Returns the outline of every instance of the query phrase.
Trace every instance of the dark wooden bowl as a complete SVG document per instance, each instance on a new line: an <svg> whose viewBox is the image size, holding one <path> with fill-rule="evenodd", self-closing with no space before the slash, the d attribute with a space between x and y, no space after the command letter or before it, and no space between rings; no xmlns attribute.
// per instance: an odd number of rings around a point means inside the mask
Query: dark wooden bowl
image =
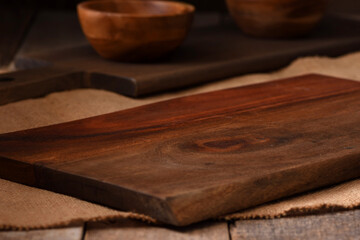
<svg viewBox="0 0 360 240"><path fill-rule="evenodd" d="M305 35L310 32L323 16L327 5L327 0L226 0L229 11L233 18L244 33L254 36L261 37L295 37Z"/></svg>
<svg viewBox="0 0 360 240"><path fill-rule="evenodd" d="M157 1L121 0L96 0L80 3L77 7L79 19L84 33L91 44L101 57L108 59L123 61L146 61L155 59L163 56L178 47L186 37L191 25L195 8L191 5L178 2Z"/></svg>

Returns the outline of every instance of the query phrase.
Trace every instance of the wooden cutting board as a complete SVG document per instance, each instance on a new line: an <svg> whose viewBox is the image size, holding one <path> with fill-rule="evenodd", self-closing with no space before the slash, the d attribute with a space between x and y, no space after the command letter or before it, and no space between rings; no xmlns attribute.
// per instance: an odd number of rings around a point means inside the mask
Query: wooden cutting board
<svg viewBox="0 0 360 240"><path fill-rule="evenodd" d="M272 200L347 180L360 176L360 83L352 81L317 75L307 75L284 80L184 97L90 118L56 125L0 135L0 177L21 183L58 192L112 207L147 214L169 224L185 225L257 205Z"/></svg>
<svg viewBox="0 0 360 240"><path fill-rule="evenodd" d="M43 96L51 92L79 88L100 88L134 97L185 87L247 73L268 71L281 68L300 56L315 55L337 56L360 49L360 19L346 19L342 17L327 16L315 30L308 37L293 39L262 39L245 36L232 22L220 25L214 24L204 27L194 27L183 46L167 58L160 61L149 63L123 63L108 61L99 57L88 44L77 45L56 51L34 52L22 52L16 62L17 67L24 68L43 67L0 76L0 105L23 99ZM48 24L46 19L42 19L41 23L46 23L51 26L44 29L37 23L34 27L38 33L37 38L31 31L30 35L32 42L36 42L36 46L46 45L51 38L51 29L64 23L67 27L61 26L62 35L68 42L71 37L81 35L79 27L68 33L64 30L78 25L77 17L71 18L67 21L58 22L58 19L68 19L57 16L57 22ZM203 24L209 19L198 16L198 25ZM45 39L43 32L48 33ZM53 38L59 38L60 33ZM1 79L8 79L8 81L1 81Z"/></svg>

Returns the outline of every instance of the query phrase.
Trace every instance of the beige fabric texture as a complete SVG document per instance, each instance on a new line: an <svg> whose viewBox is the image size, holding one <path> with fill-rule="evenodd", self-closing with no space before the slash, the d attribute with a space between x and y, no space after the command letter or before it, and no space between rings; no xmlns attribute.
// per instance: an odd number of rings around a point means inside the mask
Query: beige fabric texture
<svg viewBox="0 0 360 240"><path fill-rule="evenodd" d="M286 68L272 73L247 75L207 84L193 88L140 99L132 99L111 92L90 89L69 91L51 94L43 98L26 100L6 105L0 107L0 133L5 133L64 122L112 112L182 96L269 81L277 79L311 73L317 73L360 81L360 52L336 58L316 57L310 57L298 59ZM0 229L34 229L64 226L76 223L90 221L99 221L126 218L138 219L150 222L156 222L152 218L138 214L118 211L67 196L26 186L0 179ZM360 208L360 178L333 187L264 205L238 213L232 214L219 218L223 220L238 219L271 218L350 209Z"/></svg>

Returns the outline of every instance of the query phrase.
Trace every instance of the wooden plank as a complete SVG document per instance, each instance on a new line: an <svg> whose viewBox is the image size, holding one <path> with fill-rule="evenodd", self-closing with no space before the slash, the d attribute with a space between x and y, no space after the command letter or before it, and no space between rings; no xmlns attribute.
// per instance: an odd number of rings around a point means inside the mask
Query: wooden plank
<svg viewBox="0 0 360 240"><path fill-rule="evenodd" d="M141 212L173 225L185 225L319 187L358 177L360 165L360 83L316 75L309 75L290 79L180 98L82 120L46 127L0 135L0 176L6 179L59 192L117 208Z"/></svg>
<svg viewBox="0 0 360 240"><path fill-rule="evenodd" d="M53 229L40 230L20 231L0 231L0 240L20 240L24 239L29 240L49 240L47 239L56 240L82 240L83 230L83 226L78 226L74 227L63 228Z"/></svg>
<svg viewBox="0 0 360 240"><path fill-rule="evenodd" d="M252 72L268 71L281 68L300 56L317 55L337 56L346 53L358 50L360 46L360 21L328 16L310 36L305 38L287 40L259 39L244 36L241 32L232 22L222 25L216 24L204 27L194 27L185 43L170 56L160 61L148 63L122 63L102 60L88 44L49 52L35 53L24 52L16 61L16 66L21 69L25 68L43 66L50 63L63 68L70 68L74 70L87 72L92 78L94 83L92 87L101 88L134 97L141 96L171 89L175 89ZM82 41L79 35L79 28L76 18L70 18L63 24L71 24L77 27L61 28L59 29L74 29L74 33L65 31L66 36L75 36L74 41ZM33 37L30 39L43 39L41 31L37 31L40 38ZM48 93L57 90L49 87ZM104 87L103 82L112 81ZM14 87L11 94L17 94ZM58 31L54 28L57 33L52 35L56 38ZM54 20L54 25L60 24ZM49 28L44 26L45 31ZM42 43L38 40L37 45ZM8 86L17 82L15 81Z"/></svg>
<svg viewBox="0 0 360 240"><path fill-rule="evenodd" d="M217 223L211 222L206 222L189 227L177 228L169 228L156 226L152 226L138 222L125 220L116 224L92 223L88 224L86 233L85 240L95 240L99 239L116 240L120 239L135 240L141 239L146 240L191 240L229 240L228 226L226 222Z"/></svg>
<svg viewBox="0 0 360 240"><path fill-rule="evenodd" d="M241 239L252 240L258 239L265 240L306 239L323 240L321 239L336 240L340 239L357 240L360 236L360 210L352 210L354 211L349 211L330 214L311 216L261 220L255 220L237 221L233 224L230 225L231 240L243 240Z"/></svg>

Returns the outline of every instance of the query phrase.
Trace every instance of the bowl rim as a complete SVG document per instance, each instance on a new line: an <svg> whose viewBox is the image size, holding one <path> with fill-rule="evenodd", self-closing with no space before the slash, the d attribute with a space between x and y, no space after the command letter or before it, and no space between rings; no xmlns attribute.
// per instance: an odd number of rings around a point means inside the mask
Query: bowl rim
<svg viewBox="0 0 360 240"><path fill-rule="evenodd" d="M195 11L195 7L191 4L186 3L178 1L174 1L152 0L91 0L89 1L82 2L77 5L77 7L78 11L83 10L89 12L100 14L104 14L109 15L120 17L143 18L156 18L167 17L182 16L188 14L194 13ZM184 7L187 11L182 13L176 13L152 14L126 13L114 12L102 11L90 8L89 5L96 3L117 2L128 2L130 1L133 3L138 3L142 4L146 2L151 2L159 4L178 5L180 5Z"/></svg>

